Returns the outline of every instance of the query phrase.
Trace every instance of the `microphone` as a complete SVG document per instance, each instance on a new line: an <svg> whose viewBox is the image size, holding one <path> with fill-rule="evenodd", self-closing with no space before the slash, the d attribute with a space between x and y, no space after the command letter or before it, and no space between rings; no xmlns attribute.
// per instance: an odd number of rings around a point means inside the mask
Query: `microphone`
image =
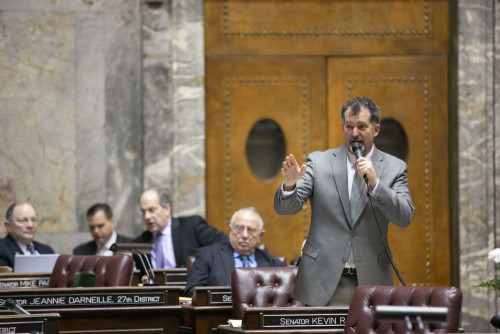
<svg viewBox="0 0 500 334"><path fill-rule="evenodd" d="M361 146L358 142L354 142L351 144L351 148L356 157L356 159L358 159L362 157L362 150ZM362 176L367 184L368 182L368 180L366 174Z"/></svg>
<svg viewBox="0 0 500 334"><path fill-rule="evenodd" d="M158 284L154 282L155 275L154 274L153 270L149 261L146 255L134 249L132 249L133 256L136 263L139 267L139 269L141 273L140 281L145 285L158 285Z"/></svg>
<svg viewBox="0 0 500 334"><path fill-rule="evenodd" d="M155 279L155 275L153 269L153 268L148 258L144 253L140 253L144 260L146 267L146 268L149 273L149 275L152 279L153 280Z"/></svg>
<svg viewBox="0 0 500 334"><path fill-rule="evenodd" d="M5 302L5 307L14 312L21 315L30 315L30 313L23 308L11 298L7 298Z"/></svg>
<svg viewBox="0 0 500 334"><path fill-rule="evenodd" d="M140 271L140 282L146 285L159 285L154 282L155 277L153 269L149 260L145 253L145 252L150 253L153 246L149 243L115 243L110 246L110 249L114 254L127 253L125 252L132 253L136 266Z"/></svg>
<svg viewBox="0 0 500 334"><path fill-rule="evenodd" d="M139 268L141 276L140 279L141 283L149 283L151 282L151 278L141 255L137 250L133 249L132 248L133 257L136 263L136 264Z"/></svg>
<svg viewBox="0 0 500 334"><path fill-rule="evenodd" d="M490 322L495 328L500 329L500 316L496 315L491 318Z"/></svg>

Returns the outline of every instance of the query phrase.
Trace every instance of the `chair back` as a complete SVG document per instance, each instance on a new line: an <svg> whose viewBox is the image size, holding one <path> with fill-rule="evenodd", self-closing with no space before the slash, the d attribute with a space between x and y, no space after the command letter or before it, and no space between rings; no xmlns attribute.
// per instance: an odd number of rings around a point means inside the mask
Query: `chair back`
<svg viewBox="0 0 500 334"><path fill-rule="evenodd" d="M186 269L188 275L196 259L196 256L192 255L191 255L187 257L186 264Z"/></svg>
<svg viewBox="0 0 500 334"><path fill-rule="evenodd" d="M375 333L380 334L391 333L407 333L407 327L405 322L376 322L373 317L376 306L382 305L403 306L442 307L448 308L447 318L445 322L431 323L424 323L425 333L458 333L462 301L462 293L458 288L452 287L420 287L398 286L356 286L354 294L349 309L344 330L344 334L364 333ZM414 333L420 333L417 326L415 326Z"/></svg>
<svg viewBox="0 0 500 334"><path fill-rule="evenodd" d="M134 260L128 255L101 256L93 255L60 255L55 264L49 282L49 287L74 287L75 276L80 272L93 273L97 275L96 286L100 287L123 286L130 286L134 268Z"/></svg>
<svg viewBox="0 0 500 334"><path fill-rule="evenodd" d="M231 285L233 309L233 317L239 319L243 319L243 311L247 306L258 307L275 307L298 306L304 306L304 304L292 298L292 294L297 271L297 267L258 267L256 268L235 268L231 274Z"/></svg>

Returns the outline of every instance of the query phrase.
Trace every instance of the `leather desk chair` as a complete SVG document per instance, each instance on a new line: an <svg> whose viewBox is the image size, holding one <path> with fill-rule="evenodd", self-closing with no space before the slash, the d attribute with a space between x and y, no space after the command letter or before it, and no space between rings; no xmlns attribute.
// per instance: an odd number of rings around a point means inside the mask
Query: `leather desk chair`
<svg viewBox="0 0 500 334"><path fill-rule="evenodd" d="M398 286L357 286L352 299L348 313L344 330L344 334L348 334L361 333L366 334L375 333L380 334L391 333L407 333L407 328L405 322L376 322L373 317L376 306L381 305L414 306L447 307L448 311L446 322L434 323L424 323L425 330L431 333L458 333L462 301L462 293L458 288L452 287L420 287ZM413 332L419 333L417 325Z"/></svg>
<svg viewBox="0 0 500 334"><path fill-rule="evenodd" d="M292 298L292 293L297 271L297 267L259 267L255 268L235 268L231 274L231 285L233 309L233 317L239 319L243 319L243 311L247 306L252 307L269 307L304 306L304 304Z"/></svg>
<svg viewBox="0 0 500 334"><path fill-rule="evenodd" d="M190 271L190 270L192 267L195 261L196 257L195 255L192 255L187 257L186 266L186 271L188 275Z"/></svg>
<svg viewBox="0 0 500 334"><path fill-rule="evenodd" d="M74 287L75 275L80 272L93 273L97 275L96 287L126 286L130 286L134 268L134 260L128 255L101 256L93 255L60 255L55 264L49 282L49 287Z"/></svg>

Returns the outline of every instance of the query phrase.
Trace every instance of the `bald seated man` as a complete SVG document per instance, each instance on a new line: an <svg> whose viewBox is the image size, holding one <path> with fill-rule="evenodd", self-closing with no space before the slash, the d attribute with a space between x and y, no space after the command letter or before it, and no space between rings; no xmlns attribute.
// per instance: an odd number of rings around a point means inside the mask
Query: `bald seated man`
<svg viewBox="0 0 500 334"><path fill-rule="evenodd" d="M170 197L167 191L156 188L149 188L143 192L140 198L140 206L146 230L132 242L137 243L152 243L151 260L152 267L156 269L186 267L187 257L193 255L198 248L229 239L227 235L211 226L200 216L190 216L173 218L172 213L172 206Z"/></svg>
<svg viewBox="0 0 500 334"><path fill-rule="evenodd" d="M6 213L6 219L4 223L7 231L7 236L0 240L0 266L8 266L14 269L14 259L16 254L32 255L45 254L54 254L53 250L50 246L34 241L37 229L37 213L34 206L26 202L14 203L9 206Z"/></svg>
<svg viewBox="0 0 500 334"><path fill-rule="evenodd" d="M205 247L199 249L196 255L196 259L189 273L184 296L192 296L194 287L199 286L230 286L230 273L236 267L279 267L284 266L284 263L274 256L258 248L257 247L265 233L263 220L261 215L254 207L245 207L236 211L231 218L230 227L229 242L224 242Z"/></svg>

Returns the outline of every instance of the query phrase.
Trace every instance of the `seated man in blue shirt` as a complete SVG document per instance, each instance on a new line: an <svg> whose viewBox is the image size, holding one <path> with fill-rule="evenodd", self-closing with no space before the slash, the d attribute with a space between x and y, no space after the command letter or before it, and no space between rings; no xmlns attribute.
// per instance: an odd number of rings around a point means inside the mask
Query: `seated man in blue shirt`
<svg viewBox="0 0 500 334"><path fill-rule="evenodd" d="M14 259L16 254L27 255L52 254L55 253L50 246L34 241L37 229L37 212L35 208L32 204L25 202L17 202L10 205L6 213L6 218L4 223L7 231L7 236L0 240L0 266L8 266L14 269Z"/></svg>
<svg viewBox="0 0 500 334"><path fill-rule="evenodd" d="M233 214L230 224L229 242L223 242L200 248L197 253L194 263L189 273L184 296L192 296L194 286L230 286L230 274L235 267L277 267L285 265L278 258L256 247L265 233L263 219L259 212L254 207L246 207L238 210Z"/></svg>

